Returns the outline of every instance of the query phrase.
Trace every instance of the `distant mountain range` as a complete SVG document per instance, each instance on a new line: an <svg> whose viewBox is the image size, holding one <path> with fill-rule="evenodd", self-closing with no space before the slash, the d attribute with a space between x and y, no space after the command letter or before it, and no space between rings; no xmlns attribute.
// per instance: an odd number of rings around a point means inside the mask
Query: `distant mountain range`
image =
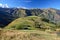
<svg viewBox="0 0 60 40"><path fill-rule="evenodd" d="M3 27L7 25L14 20L21 17L34 16L38 16L43 17L50 20L51 22L55 23L59 23L60 21L60 10L52 8L44 9L29 9L17 8L0 8L0 27Z"/></svg>

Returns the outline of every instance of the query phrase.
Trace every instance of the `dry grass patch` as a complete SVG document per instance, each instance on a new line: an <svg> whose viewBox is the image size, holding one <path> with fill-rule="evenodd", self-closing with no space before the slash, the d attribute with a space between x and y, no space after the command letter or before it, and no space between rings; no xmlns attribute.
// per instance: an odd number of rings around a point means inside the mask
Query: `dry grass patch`
<svg viewBox="0 0 60 40"><path fill-rule="evenodd" d="M60 38L55 35L52 35L48 33L43 31L33 30L0 30L0 40L60 40Z"/></svg>

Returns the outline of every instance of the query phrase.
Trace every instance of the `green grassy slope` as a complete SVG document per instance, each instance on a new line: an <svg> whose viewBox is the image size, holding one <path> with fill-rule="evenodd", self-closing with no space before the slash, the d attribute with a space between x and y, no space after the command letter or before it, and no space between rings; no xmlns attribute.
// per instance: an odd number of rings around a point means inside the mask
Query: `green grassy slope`
<svg viewBox="0 0 60 40"><path fill-rule="evenodd" d="M38 29L44 29L42 30L54 28L56 27L55 24L49 23L49 21L46 21L49 19L44 19L40 17L34 16L27 16L29 17L25 17L19 18L14 21L4 28L9 29L19 29L17 30L22 29L26 29L31 30L32 28L32 30L36 29L40 30Z"/></svg>

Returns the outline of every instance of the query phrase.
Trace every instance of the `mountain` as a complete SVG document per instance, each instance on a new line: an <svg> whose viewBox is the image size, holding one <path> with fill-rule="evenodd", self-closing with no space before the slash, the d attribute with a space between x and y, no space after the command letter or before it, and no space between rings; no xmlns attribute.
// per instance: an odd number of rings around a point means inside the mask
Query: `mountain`
<svg viewBox="0 0 60 40"><path fill-rule="evenodd" d="M15 9L5 8L0 8L0 26L5 26L12 21L14 17L13 18L12 14Z"/></svg>
<svg viewBox="0 0 60 40"><path fill-rule="evenodd" d="M36 16L43 17L50 20L51 22L56 23L60 22L60 10L52 8L44 9L29 9L17 8L0 8L0 27L2 27L6 26L14 20L18 18L30 16Z"/></svg>
<svg viewBox="0 0 60 40"><path fill-rule="evenodd" d="M4 28L9 29L16 29L19 30L24 29L28 30L26 29L30 30L39 29L37 30L42 29L42 30L51 29L52 27L56 28L56 25L51 23L50 24L48 19L46 19L36 16L29 16L27 17L22 17L17 19L12 22L7 26Z"/></svg>

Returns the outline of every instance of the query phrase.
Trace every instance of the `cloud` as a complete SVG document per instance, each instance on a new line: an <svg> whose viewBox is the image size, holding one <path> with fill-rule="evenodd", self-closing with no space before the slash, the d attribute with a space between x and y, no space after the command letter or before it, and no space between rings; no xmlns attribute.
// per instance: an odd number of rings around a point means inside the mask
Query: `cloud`
<svg viewBox="0 0 60 40"><path fill-rule="evenodd" d="M26 9L28 8L26 7L20 7Z"/></svg>
<svg viewBox="0 0 60 40"><path fill-rule="evenodd" d="M10 7L6 4L1 4L0 2L0 7L4 8L8 8Z"/></svg>
<svg viewBox="0 0 60 40"><path fill-rule="evenodd" d="M25 0L27 1L22 1L24 2L28 2L28 3L33 1Z"/></svg>
<svg viewBox="0 0 60 40"><path fill-rule="evenodd" d="M29 9L27 7L21 6L20 7L16 7L18 8Z"/></svg>
<svg viewBox="0 0 60 40"><path fill-rule="evenodd" d="M22 0L18 2L22 2L29 3L33 1L30 0Z"/></svg>

